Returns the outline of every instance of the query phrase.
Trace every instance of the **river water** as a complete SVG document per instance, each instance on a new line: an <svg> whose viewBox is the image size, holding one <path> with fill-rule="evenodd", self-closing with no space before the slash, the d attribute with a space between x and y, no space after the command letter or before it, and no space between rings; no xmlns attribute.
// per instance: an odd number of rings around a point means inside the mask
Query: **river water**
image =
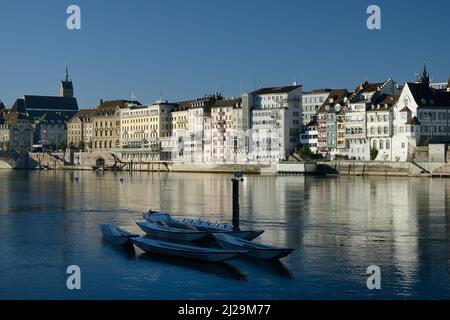
<svg viewBox="0 0 450 320"><path fill-rule="evenodd" d="M277 263L261 262L246 259L234 260L224 264L213 264L145 254L138 249L128 250L111 245L102 238L97 224L114 223L139 233L135 221L141 220L141 212L150 208L172 212L176 217L205 217L214 221L231 221L231 184L230 175L166 173L113 173L45 171L0 171L0 299L446 299L450 298L450 180L438 179L335 177L272 177L248 176L241 185L241 212L242 228L264 229L265 233L257 240L264 243L295 248L295 253ZM68 290L66 269L70 264L81 267L81 290ZM381 290L368 290L366 268L375 264L381 269Z"/></svg>

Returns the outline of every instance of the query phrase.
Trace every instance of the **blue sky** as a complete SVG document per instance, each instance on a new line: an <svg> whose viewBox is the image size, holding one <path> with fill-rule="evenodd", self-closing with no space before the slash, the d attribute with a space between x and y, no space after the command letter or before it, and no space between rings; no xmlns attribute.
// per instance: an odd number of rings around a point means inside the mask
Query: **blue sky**
<svg viewBox="0 0 450 320"><path fill-rule="evenodd" d="M450 18L450 2L441 0L413 1L317 0L313 1L287 0L228 0L154 1L134 0L122 1L44 0L38 1L0 0L0 99L9 107L17 97L28 94L57 95L60 80L68 63L80 107L85 108L97 104L100 99L130 98L132 91L142 103L150 103L159 98L160 90L164 89L166 99L173 101L192 98L219 91L228 96L238 96L241 90L250 91L257 87L289 84L296 80L304 85L306 90L322 87L338 87L353 88L366 77L371 81L381 81L389 77L399 82L412 81L425 60L434 81L447 81L450 75L449 42ZM66 27L66 8L71 4L80 5L82 15L82 30L70 32ZM366 9L371 3L381 6L382 30L371 31L366 28Z"/></svg>

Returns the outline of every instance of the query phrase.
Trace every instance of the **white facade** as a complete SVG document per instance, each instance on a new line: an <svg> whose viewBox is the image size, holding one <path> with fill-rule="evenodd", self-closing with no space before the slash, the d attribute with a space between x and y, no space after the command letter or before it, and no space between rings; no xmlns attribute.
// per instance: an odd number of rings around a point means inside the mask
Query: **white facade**
<svg viewBox="0 0 450 320"><path fill-rule="evenodd" d="M289 155L293 153L299 141L299 137L301 126L302 86L290 86L292 87L269 88L261 89L251 94L252 101L253 105L251 109L249 136L250 145L247 160L252 161L268 163L286 159Z"/></svg>
<svg viewBox="0 0 450 320"><path fill-rule="evenodd" d="M308 145L309 148L312 153L317 153L318 151L318 127L316 123L315 125L311 125L304 127L304 131L300 136L300 144L304 145Z"/></svg>
<svg viewBox="0 0 450 320"><path fill-rule="evenodd" d="M330 89L324 89L322 90L318 89L311 92L307 92L303 93L301 113L302 113L302 125L305 126L312 121L316 119L317 112L329 95L332 90Z"/></svg>
<svg viewBox="0 0 450 320"><path fill-rule="evenodd" d="M346 112L345 117L345 138L349 149L348 155L349 159L356 160L370 160L370 148L369 141L367 137L367 121L366 117L367 113L367 109L369 104L366 100L354 103L350 103L348 112Z"/></svg>
<svg viewBox="0 0 450 320"><path fill-rule="evenodd" d="M414 83L407 83L404 88L401 94L398 102L393 109L393 122L394 128L392 142L392 161L409 161L414 160L416 147L419 145L426 145L430 141L435 143L450 142L450 95L448 92L436 93L426 89L425 85Z"/></svg>
<svg viewBox="0 0 450 320"><path fill-rule="evenodd" d="M373 108L367 112L367 135L369 139L369 143L372 149L378 150L378 154L375 160L380 161L392 161L392 137L393 131L392 114L390 109Z"/></svg>

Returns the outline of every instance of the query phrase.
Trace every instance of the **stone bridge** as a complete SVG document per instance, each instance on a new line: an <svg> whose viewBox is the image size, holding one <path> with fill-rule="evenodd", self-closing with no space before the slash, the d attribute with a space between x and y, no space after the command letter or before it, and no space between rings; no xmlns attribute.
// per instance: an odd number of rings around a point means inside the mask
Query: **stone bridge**
<svg viewBox="0 0 450 320"><path fill-rule="evenodd" d="M13 169L17 167L18 165L18 155L14 153L12 153L0 151L0 169Z"/></svg>

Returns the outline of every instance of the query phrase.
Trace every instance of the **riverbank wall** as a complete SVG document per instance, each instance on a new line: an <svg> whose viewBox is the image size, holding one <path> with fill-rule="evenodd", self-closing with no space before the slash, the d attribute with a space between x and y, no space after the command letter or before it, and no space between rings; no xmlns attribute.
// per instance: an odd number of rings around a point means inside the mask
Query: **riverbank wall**
<svg viewBox="0 0 450 320"><path fill-rule="evenodd" d="M195 163L182 163L158 161L147 163L129 163L121 162L111 154L98 152L74 153L65 153L50 154L42 153L31 153L17 156L2 154L0 160L0 168L21 169L29 169L76 170L111 169L126 171L149 172L182 172L205 173L221 173L228 174L238 171L242 171L246 174L263 175L273 176L278 175L308 174L329 175L372 176L433 177L450 177L450 165L445 162L429 162L425 161L407 162L361 161L342 160L328 161L321 161L306 163L291 161L271 164L251 163L240 164L220 163L199 164Z"/></svg>
<svg viewBox="0 0 450 320"><path fill-rule="evenodd" d="M429 177L438 176L443 177L450 176L450 166L443 162L391 162L369 161L359 161L338 160L334 161L322 161L317 162L318 174L337 175L360 176L393 176L416 177Z"/></svg>

